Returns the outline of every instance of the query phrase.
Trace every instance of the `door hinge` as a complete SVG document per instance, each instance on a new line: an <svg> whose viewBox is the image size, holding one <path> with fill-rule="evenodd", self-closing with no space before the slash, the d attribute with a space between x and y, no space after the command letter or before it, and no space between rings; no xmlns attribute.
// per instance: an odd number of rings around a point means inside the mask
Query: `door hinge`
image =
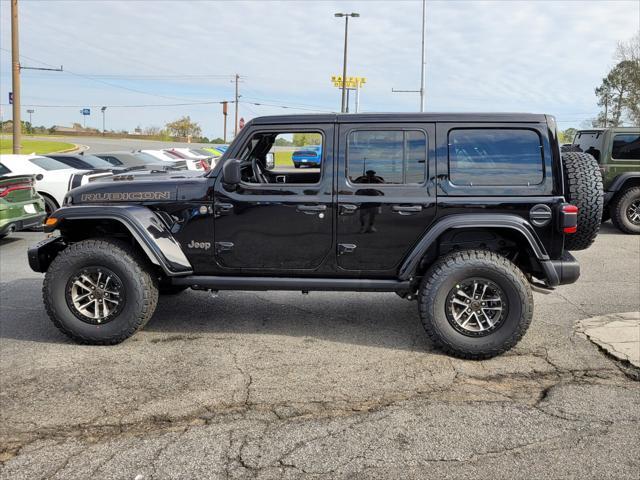
<svg viewBox="0 0 640 480"><path fill-rule="evenodd" d="M352 244L338 244L338 255L349 254L347 253L352 253L356 250L356 245Z"/></svg>
<svg viewBox="0 0 640 480"><path fill-rule="evenodd" d="M231 242L215 242L214 246L214 250L216 254L219 254L225 252L230 251L234 248L234 244Z"/></svg>

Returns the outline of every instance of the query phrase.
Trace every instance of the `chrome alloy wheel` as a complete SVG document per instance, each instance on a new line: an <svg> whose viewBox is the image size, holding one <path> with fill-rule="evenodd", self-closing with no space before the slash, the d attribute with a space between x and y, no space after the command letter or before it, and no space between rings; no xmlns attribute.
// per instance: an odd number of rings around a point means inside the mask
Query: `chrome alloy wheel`
<svg viewBox="0 0 640 480"><path fill-rule="evenodd" d="M631 203L627 209L626 215L630 222L636 225L640 225L640 198Z"/></svg>
<svg viewBox="0 0 640 480"><path fill-rule="evenodd" d="M102 267L88 267L82 269L67 282L66 291L67 304L76 317L86 323L95 325L107 323L115 318L121 311L125 302L124 290L122 283L117 275L109 269Z"/></svg>
<svg viewBox="0 0 640 480"><path fill-rule="evenodd" d="M483 336L491 333L501 326L508 313L508 304L506 296L502 289L494 282L484 278L471 278L455 285L448 294L445 307L447 319L452 326L459 332L468 336Z"/></svg>

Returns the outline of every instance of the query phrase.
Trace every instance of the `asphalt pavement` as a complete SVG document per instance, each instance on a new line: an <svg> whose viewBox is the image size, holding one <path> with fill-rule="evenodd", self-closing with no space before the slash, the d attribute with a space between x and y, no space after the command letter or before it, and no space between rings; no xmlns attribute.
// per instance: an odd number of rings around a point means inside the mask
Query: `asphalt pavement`
<svg viewBox="0 0 640 480"><path fill-rule="evenodd" d="M640 470L640 384L629 370L575 331L575 321L610 313L640 311L640 237L622 234L606 223L593 248L576 254L583 270L580 280L549 295L535 294L535 313L531 328L517 347L501 357L481 362L457 360L434 350L420 324L416 304L391 294L357 293L223 292L216 298L196 290L161 299L156 314L144 330L120 345L108 347L79 346L66 339L49 321L41 301L42 276L27 269L26 248L43 234L22 232L0 242L0 403L0 479L58 478L62 479L325 478L329 479L390 478L524 478L637 478Z"/></svg>

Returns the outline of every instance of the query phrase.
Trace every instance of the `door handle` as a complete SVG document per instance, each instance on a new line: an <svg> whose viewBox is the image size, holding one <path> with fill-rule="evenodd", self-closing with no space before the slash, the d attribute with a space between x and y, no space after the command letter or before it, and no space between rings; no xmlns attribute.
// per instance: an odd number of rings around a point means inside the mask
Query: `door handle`
<svg viewBox="0 0 640 480"><path fill-rule="evenodd" d="M318 213L326 211L327 208L326 205L298 205L296 208L297 211L302 212L309 215Z"/></svg>
<svg viewBox="0 0 640 480"><path fill-rule="evenodd" d="M392 211L397 213L401 215L410 215L421 212L423 208L421 205L412 205L408 206L398 205L393 205L392 207Z"/></svg>
<svg viewBox="0 0 640 480"><path fill-rule="evenodd" d="M357 205L351 204L340 204L339 207L339 211L340 215L350 215L355 213L358 208Z"/></svg>
<svg viewBox="0 0 640 480"><path fill-rule="evenodd" d="M215 203L214 208L216 215L226 214L232 212L234 207L235 206L231 203Z"/></svg>

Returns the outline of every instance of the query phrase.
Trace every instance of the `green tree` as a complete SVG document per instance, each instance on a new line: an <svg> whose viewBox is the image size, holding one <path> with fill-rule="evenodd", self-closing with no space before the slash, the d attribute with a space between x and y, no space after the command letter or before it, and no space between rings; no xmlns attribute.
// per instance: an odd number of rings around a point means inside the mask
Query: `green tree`
<svg viewBox="0 0 640 480"><path fill-rule="evenodd" d="M593 123L593 127L612 127L621 126L625 121L629 121L635 125L640 126L640 33L627 42L619 43L615 57L617 63L602 81L601 85L594 90L598 100L598 104L602 109Z"/></svg>
<svg viewBox="0 0 640 480"><path fill-rule="evenodd" d="M165 126L169 133L175 136L182 137L186 137L190 135L194 137L199 137L201 134L201 128L197 122L191 121L190 116L184 116L174 121L167 123Z"/></svg>
<svg viewBox="0 0 640 480"><path fill-rule="evenodd" d="M572 143L576 133L577 133L577 129L573 128L569 128L567 129L559 132L560 142L563 143Z"/></svg>
<svg viewBox="0 0 640 480"><path fill-rule="evenodd" d="M293 145L301 147L307 145L320 145L322 138L320 134L316 133L293 133Z"/></svg>

